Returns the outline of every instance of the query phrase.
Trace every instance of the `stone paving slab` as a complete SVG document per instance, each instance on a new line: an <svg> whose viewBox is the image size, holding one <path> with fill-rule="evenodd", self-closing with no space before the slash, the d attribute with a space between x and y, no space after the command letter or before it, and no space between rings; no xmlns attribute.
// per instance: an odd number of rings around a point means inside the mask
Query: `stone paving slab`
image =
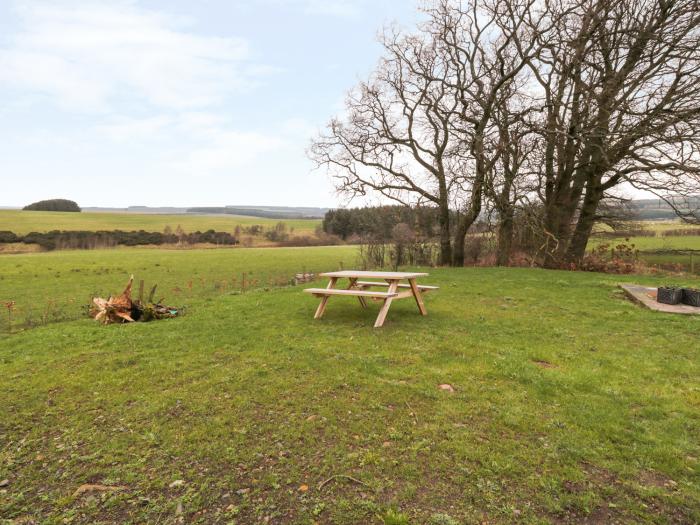
<svg viewBox="0 0 700 525"><path fill-rule="evenodd" d="M700 315L700 308L682 304L674 305L659 303L656 301L657 289L655 288L631 284L621 284L619 285L632 300L652 310L669 313Z"/></svg>

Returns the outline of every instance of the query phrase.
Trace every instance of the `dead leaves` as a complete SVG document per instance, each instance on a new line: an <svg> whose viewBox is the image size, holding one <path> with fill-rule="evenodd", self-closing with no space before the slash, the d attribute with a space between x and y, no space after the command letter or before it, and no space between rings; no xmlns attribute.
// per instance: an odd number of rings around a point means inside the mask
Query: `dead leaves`
<svg viewBox="0 0 700 525"><path fill-rule="evenodd" d="M98 492L111 492L124 491L129 489L125 486L110 486L99 484L83 484L78 487L72 496L77 497L85 493Z"/></svg>

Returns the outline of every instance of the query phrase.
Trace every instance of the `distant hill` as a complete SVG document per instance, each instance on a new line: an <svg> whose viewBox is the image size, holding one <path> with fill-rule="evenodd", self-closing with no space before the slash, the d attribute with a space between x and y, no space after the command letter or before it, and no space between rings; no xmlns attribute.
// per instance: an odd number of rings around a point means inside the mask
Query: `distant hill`
<svg viewBox="0 0 700 525"><path fill-rule="evenodd" d="M194 207L187 210L188 213L210 214L226 214L248 216L277 219L309 219L322 218L329 208L304 207L268 206L225 206L223 207Z"/></svg>
<svg viewBox="0 0 700 525"><path fill-rule="evenodd" d="M676 219L678 216L670 205L661 199L639 199L630 202L630 207L636 213L638 220L661 220ZM700 196L690 196L692 197L674 200L674 205L680 209L697 213L700 209Z"/></svg>
<svg viewBox="0 0 700 525"><path fill-rule="evenodd" d="M232 206L210 207L160 207L138 206L130 206L125 208L99 207L83 207L84 212L106 213L162 214L177 215L181 214L196 215L238 215L282 220L287 219L321 219L330 208L271 206Z"/></svg>
<svg viewBox="0 0 700 525"><path fill-rule="evenodd" d="M159 207L137 206L130 206L126 208L96 207L83 207L83 211L101 213L99 212L108 213L127 213L150 214L183 214L187 213L187 207Z"/></svg>

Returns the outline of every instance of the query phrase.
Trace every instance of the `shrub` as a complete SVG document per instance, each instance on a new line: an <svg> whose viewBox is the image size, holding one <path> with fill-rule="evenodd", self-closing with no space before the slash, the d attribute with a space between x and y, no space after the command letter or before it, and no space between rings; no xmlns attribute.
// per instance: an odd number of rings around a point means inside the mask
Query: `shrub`
<svg viewBox="0 0 700 525"><path fill-rule="evenodd" d="M23 210L30 211L49 211L72 212L81 212L81 209L76 202L65 199L52 199L35 202L24 207Z"/></svg>
<svg viewBox="0 0 700 525"><path fill-rule="evenodd" d="M686 228L684 229L677 229L667 230L662 232L662 236L666 237L681 236L700 236L700 228Z"/></svg>
<svg viewBox="0 0 700 525"><path fill-rule="evenodd" d="M590 252L584 256L578 268L574 267L570 269L577 269L585 271L591 271L618 274L627 274L635 272L638 268L639 263L637 259L638 251L633 244L629 244L629 238L613 247L608 244L601 244Z"/></svg>
<svg viewBox="0 0 700 525"><path fill-rule="evenodd" d="M10 243L21 242L21 238L17 236L17 235L10 231L0 231L0 243Z"/></svg>
<svg viewBox="0 0 700 525"><path fill-rule="evenodd" d="M207 243L222 245L235 245L239 243L238 239L229 233L210 230L203 233L198 231L186 235L183 231L178 234L155 232L148 232L143 230L130 232L118 230L112 231L66 231L32 232L24 236L18 236L11 232L0 232L0 243L21 242L25 244L36 244L46 250L63 249L91 249L109 247L120 245L131 246L172 244L184 242L188 244Z"/></svg>
<svg viewBox="0 0 700 525"><path fill-rule="evenodd" d="M289 238L289 234L287 231L286 224L282 222L278 222L273 229L270 230L265 233L265 237L269 240L273 242L278 242L285 241Z"/></svg>

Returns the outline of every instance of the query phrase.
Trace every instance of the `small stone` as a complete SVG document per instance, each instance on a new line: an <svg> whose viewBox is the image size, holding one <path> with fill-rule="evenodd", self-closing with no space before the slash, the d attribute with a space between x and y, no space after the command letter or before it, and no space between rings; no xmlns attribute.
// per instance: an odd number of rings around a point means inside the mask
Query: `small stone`
<svg viewBox="0 0 700 525"><path fill-rule="evenodd" d="M174 481L168 486L171 488L177 488L185 485L187 483L183 480L179 479Z"/></svg>
<svg viewBox="0 0 700 525"><path fill-rule="evenodd" d="M236 494L241 495L241 496L246 494L250 492L250 488L243 488L236 491Z"/></svg>
<svg viewBox="0 0 700 525"><path fill-rule="evenodd" d="M454 392L455 390L453 386L449 384L441 384L437 387L441 390L449 392Z"/></svg>
<svg viewBox="0 0 700 525"><path fill-rule="evenodd" d="M10 484L9 479L4 479L0 481L0 487L6 487Z"/></svg>
<svg viewBox="0 0 700 525"><path fill-rule="evenodd" d="M184 512L182 502L178 502L176 509L176 515L182 515Z"/></svg>
<svg viewBox="0 0 700 525"><path fill-rule="evenodd" d="M307 419L305 420L310 422L315 420L319 417L316 415L311 415L306 418Z"/></svg>

